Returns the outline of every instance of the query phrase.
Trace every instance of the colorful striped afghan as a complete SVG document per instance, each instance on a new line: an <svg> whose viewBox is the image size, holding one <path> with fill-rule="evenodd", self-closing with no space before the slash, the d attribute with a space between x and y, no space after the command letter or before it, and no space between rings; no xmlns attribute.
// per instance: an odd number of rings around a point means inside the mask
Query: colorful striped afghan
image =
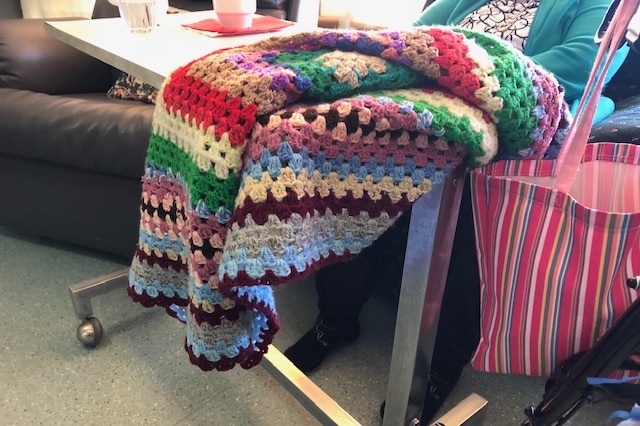
<svg viewBox="0 0 640 426"><path fill-rule="evenodd" d="M556 138L566 109L561 88L553 77L501 41L488 36L445 27L423 27L404 32L362 32L329 30L276 37L251 45L215 52L176 70L164 83L157 100L142 190L141 222L138 248L131 265L129 295L145 306L163 305L173 315L172 305L186 307L187 334L185 346L192 362L204 370L228 370L239 364L246 369L258 364L279 327L271 286L301 279L328 264L349 259L368 246L423 194L459 165L477 166L499 158L540 158L563 138Z"/></svg>

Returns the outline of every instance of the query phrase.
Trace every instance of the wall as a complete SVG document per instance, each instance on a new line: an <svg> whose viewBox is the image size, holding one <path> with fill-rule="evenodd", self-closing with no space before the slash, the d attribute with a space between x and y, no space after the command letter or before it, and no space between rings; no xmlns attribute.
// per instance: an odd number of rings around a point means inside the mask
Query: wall
<svg viewBox="0 0 640 426"><path fill-rule="evenodd" d="M95 0L20 0L24 18L58 18L75 17L90 18L95 4Z"/></svg>
<svg viewBox="0 0 640 426"><path fill-rule="evenodd" d="M394 0L391 2L376 2L369 0L321 0L321 16L331 16L338 17L339 21L339 27L344 28L348 27L350 21L355 21L372 25L393 28L409 27L417 18L425 5L425 0Z"/></svg>

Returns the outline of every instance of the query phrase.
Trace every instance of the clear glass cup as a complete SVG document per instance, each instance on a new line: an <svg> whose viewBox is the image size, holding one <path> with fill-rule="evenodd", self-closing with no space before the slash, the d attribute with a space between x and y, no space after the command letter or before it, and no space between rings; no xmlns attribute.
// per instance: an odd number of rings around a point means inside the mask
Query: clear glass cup
<svg viewBox="0 0 640 426"><path fill-rule="evenodd" d="M149 33L155 25L157 13L156 8L156 0L120 0L118 5L120 13L132 33L141 34Z"/></svg>

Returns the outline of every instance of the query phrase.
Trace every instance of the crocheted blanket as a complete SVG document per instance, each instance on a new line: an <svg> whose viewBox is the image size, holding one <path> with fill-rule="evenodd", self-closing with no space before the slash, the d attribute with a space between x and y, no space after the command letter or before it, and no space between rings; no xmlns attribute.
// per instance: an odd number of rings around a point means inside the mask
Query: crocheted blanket
<svg viewBox="0 0 640 426"><path fill-rule="evenodd" d="M541 158L552 144L560 144L566 125L562 88L552 76L513 49L492 37L453 28L422 27L404 32L390 31L365 32L329 30L274 37L262 42L211 53L176 70L165 81L158 96L142 189L139 243L130 270L129 295L144 306L160 305L175 317L184 314L187 327L185 346L191 361L204 370L228 370L239 364L246 369L257 365L280 327L271 286L301 279L326 265L349 259L374 242L414 201L464 162L471 167L504 157Z"/></svg>

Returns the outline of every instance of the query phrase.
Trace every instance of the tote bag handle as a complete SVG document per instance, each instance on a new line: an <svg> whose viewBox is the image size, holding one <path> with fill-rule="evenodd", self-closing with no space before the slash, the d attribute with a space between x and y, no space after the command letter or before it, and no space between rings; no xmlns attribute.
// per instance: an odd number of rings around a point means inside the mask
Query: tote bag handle
<svg viewBox="0 0 640 426"><path fill-rule="evenodd" d="M573 182L578 171L591 129L592 124L599 98L602 91L606 74L617 50L625 38L629 23L639 7L640 0L621 0L610 23L603 37L582 98L579 104L578 109L564 143L568 145L567 149L562 151L558 159L561 166L557 175L553 180L552 187L561 192L567 193ZM606 54L606 59L603 65L603 59Z"/></svg>

